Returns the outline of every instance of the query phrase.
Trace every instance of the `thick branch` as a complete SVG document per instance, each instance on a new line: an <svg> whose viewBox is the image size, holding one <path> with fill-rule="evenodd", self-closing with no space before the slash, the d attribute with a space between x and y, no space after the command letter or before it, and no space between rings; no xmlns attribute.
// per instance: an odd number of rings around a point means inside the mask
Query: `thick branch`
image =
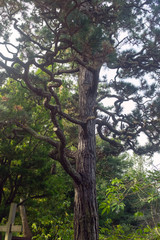
<svg viewBox="0 0 160 240"><path fill-rule="evenodd" d="M62 166L65 170L72 178L77 184L80 184L81 182L81 177L79 173L75 170L71 163L67 159L65 156L65 152L64 147L61 143L54 141L50 137L39 134L31 128L27 126L25 126L19 123L17 123L17 127L18 126L22 128L27 132L37 139L44 141L48 143L54 147L58 150L58 158L56 157L55 152L56 151L52 151L49 155L51 157L56 160L58 160L61 164Z"/></svg>
<svg viewBox="0 0 160 240"><path fill-rule="evenodd" d="M17 126L21 127L23 129L27 132L29 133L37 139L44 141L48 143L54 147L58 148L58 142L54 141L53 140L53 139L47 136L46 136L39 134L31 128L28 126L21 124L17 122Z"/></svg>

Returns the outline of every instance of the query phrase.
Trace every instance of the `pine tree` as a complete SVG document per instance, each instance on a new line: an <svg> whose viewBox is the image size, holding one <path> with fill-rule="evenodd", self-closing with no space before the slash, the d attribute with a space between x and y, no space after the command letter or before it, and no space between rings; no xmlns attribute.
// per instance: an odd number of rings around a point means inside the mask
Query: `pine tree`
<svg viewBox="0 0 160 240"><path fill-rule="evenodd" d="M24 123L16 119L15 124L36 138L46 142L51 145L52 149L49 156L60 163L73 180L75 189L74 240L98 240L98 220L96 194L96 179L95 175L96 167L95 126L100 137L115 147L118 152L131 149L139 154L152 153L158 149L159 143L159 120L158 115L155 111L158 102L157 93L160 57L159 50L159 1L129 0L110 0L106 1L96 0L85 1L81 0L29 0L2 1L1 6L1 45L5 46L10 56L0 53L0 67L6 71L0 73L4 78L9 77L19 82L36 95L44 99L44 108L50 112L50 119L53 125L54 138L37 131L29 122ZM74 78L78 88L78 100L79 104L75 115L70 115L60 98L61 89L67 88L67 81ZM64 127L66 121L78 126L78 144L77 149L69 147ZM116 74L113 81L105 82L102 87L98 90L100 68L105 64L108 69L116 69ZM149 139L149 144L145 147L138 146L137 136L143 131ZM131 100L136 106L133 112L126 115L123 111L123 103ZM20 34L16 44L9 42L11 26ZM116 98L113 108L104 107L101 101L106 98ZM153 84L146 83L146 75L155 80ZM128 78L132 79L132 83L123 81ZM75 166L71 163L71 159L75 161ZM133 84L140 80L140 84Z"/></svg>

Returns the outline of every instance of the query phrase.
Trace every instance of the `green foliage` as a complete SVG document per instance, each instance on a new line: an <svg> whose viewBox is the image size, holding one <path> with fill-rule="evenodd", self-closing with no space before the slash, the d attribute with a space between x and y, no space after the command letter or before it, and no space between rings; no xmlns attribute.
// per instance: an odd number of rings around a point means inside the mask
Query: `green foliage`
<svg viewBox="0 0 160 240"><path fill-rule="evenodd" d="M159 220L159 206L160 198L158 190L159 180L159 173L155 172L156 171L146 173L142 171L142 167L140 172L131 170L120 179L116 178L112 180L110 185L107 186L106 195L106 199L100 204L100 209L102 209L101 214L104 215L107 220L101 226L100 231L102 235L100 239L159 239L160 231L158 224Z"/></svg>
<svg viewBox="0 0 160 240"><path fill-rule="evenodd" d="M47 240L56 239L73 239L73 198L74 194L71 180L70 179L61 168L59 165L57 165L56 174L49 177L47 182L45 188L48 194L42 198L28 199L26 203L26 207L29 221L32 231L33 235L33 239L38 239L36 240L45 239L49 239Z"/></svg>
<svg viewBox="0 0 160 240"><path fill-rule="evenodd" d="M102 134L108 137L108 142L118 143L122 141L123 147L120 149L107 143L103 144L97 138L97 185L98 199L103 215L101 221L101 233L106 235L105 239L136 239L141 238L156 239L158 233L157 218L154 227L150 228L153 214L160 208L155 205L160 201L155 182L160 182L155 177L156 173L149 176L141 172L137 174L133 171L125 174L128 167L132 165L125 155L118 156L122 150L131 148L140 154L157 150L159 142L159 96L155 97L157 86L156 82L150 85L143 78L146 73L151 73L158 76L159 64L159 12L159 1L128 1L124 0L102 1L38 0L25 0L17 1L7 0L0 3L2 8L1 15L0 34L3 39L0 44L14 48L15 52L7 51L12 57L7 58L1 53L0 67L6 69L7 75L0 71L0 125L1 129L0 136L0 210L1 216L6 215L6 206L13 200L18 201L21 195L25 198L29 216L29 221L32 225L35 239L71 239L73 235L72 217L73 205L73 188L72 183L56 162L56 175L50 175L50 169L53 163L48 156L51 146L36 140L24 131L28 126L38 134L47 137L65 146L62 151L65 159L67 150L77 150L78 140L78 128L72 123L77 119L81 119L78 112L78 93L77 74L81 65L96 75L100 67L105 63L107 68L116 69L116 78L107 85L113 90L102 91L100 100L104 100L104 95L116 98L113 108L105 108L97 109L103 113L98 118L107 129L102 129ZM150 141L148 146L136 149L138 142L135 138L144 130ZM138 107L129 115L123 114L123 103L131 99ZM20 34L17 47L9 43L10 30L13 25ZM136 77L142 82L138 86L122 81L122 79ZM120 32L127 33L127 37L121 40ZM125 44L128 48L128 43L133 46L128 50L122 50ZM58 154L52 151L52 156ZM145 220L150 221L147 226ZM43 106L43 99L45 107L45 112ZM142 230L138 227L142 224ZM58 135L54 132L59 130ZM103 118L104 113L107 117ZM141 50L137 49L139 45Z"/></svg>
<svg viewBox="0 0 160 240"><path fill-rule="evenodd" d="M0 217L8 217L9 206L10 202L14 201L18 203L22 196L25 200L25 204L27 211L29 225L33 227L33 233L34 239L58 239L65 238L66 240L71 238L73 234L73 218L71 213L73 212L73 188L71 179L65 174L58 163L54 165L55 169L53 175L51 173L51 169L54 161L47 157L50 148L47 144L35 139L18 128L15 124L16 119L22 123L31 126L39 132L51 133L54 134L49 120L48 113L43 111L41 98L39 98L29 93L27 89L20 84L11 80L6 83L1 90L1 105L3 108L3 115L1 115L0 150L0 182L1 190ZM62 87L59 93L60 97L67 99L68 95L67 89ZM9 122L9 126L4 124Z"/></svg>
<svg viewBox="0 0 160 240"><path fill-rule="evenodd" d="M106 205L105 201L106 197L106 188L109 192L111 185L112 179L117 179L117 181L121 181L122 178L125 173L129 171L129 170L133 165L133 160L129 158L127 154L120 154L119 156L120 151L117 151L117 148L112 147L110 144L103 141L99 138L98 137L96 138L97 142L97 168L96 172L97 176L97 198L99 206L99 219L101 228L106 226L106 218L108 219L107 222L108 221L107 225L109 224L109 220L112 220L106 216L105 212L102 216L102 208L101 208L104 203L104 207L108 208L107 211L110 212L111 208L110 209L110 205ZM118 211L124 212L120 210L120 208L124 207L120 204ZM115 203L118 199L115 192ZM115 209L117 207L115 204Z"/></svg>
<svg viewBox="0 0 160 240"><path fill-rule="evenodd" d="M47 216L46 219L39 222L39 226L35 223L32 224L32 229L34 236L32 239L39 240L44 240L42 239L50 240L55 239L60 240L64 239L65 240L72 240L73 238L73 221L71 217L66 213L66 214L65 218L61 219L59 219L55 217L52 218L52 220L47 219Z"/></svg>
<svg viewBox="0 0 160 240"><path fill-rule="evenodd" d="M143 227L136 229L135 230L132 226L123 224L124 225L118 225L112 229L111 230L107 229L101 229L100 240L120 240L118 239L127 240L148 240L158 240L160 236L160 228L157 226L153 227L155 228L151 228L148 226L147 225L144 229ZM106 230L107 234L107 237L103 234Z"/></svg>
<svg viewBox="0 0 160 240"><path fill-rule="evenodd" d="M126 189L125 185L122 182L122 181L116 178L111 181L111 186L106 191L107 198L106 201L101 203L100 208L102 208L103 209L102 214L104 214L106 212L108 215L110 212L114 212L119 213L119 212L124 210L125 204L122 202L123 200Z"/></svg>
<svg viewBox="0 0 160 240"><path fill-rule="evenodd" d="M107 182L116 177L119 178L121 178L123 174L124 173L133 166L133 162L128 156L126 153L121 153L121 151L115 147L104 141L98 137L96 139L97 163L97 181L102 181L102 179L107 181L105 182Z"/></svg>

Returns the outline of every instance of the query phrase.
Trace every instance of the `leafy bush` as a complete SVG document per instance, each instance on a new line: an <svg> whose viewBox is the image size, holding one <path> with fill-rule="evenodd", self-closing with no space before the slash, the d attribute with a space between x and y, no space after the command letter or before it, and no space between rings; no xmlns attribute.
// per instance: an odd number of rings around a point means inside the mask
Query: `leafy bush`
<svg viewBox="0 0 160 240"><path fill-rule="evenodd" d="M73 220L66 212L66 216L63 220L61 219L55 218L52 220L47 220L43 221L40 223L33 223L32 226L32 231L34 235L32 239L35 240L54 240L52 239L59 240L72 240L73 238Z"/></svg>
<svg viewBox="0 0 160 240"><path fill-rule="evenodd" d="M106 228L106 233L104 233L105 229L101 229L100 234L100 240L121 240L119 239L126 240L159 240L160 238L160 228L156 226L153 229L148 226L147 226L144 228L138 228L136 231L131 225L127 225L125 224L123 225L118 225L111 229Z"/></svg>

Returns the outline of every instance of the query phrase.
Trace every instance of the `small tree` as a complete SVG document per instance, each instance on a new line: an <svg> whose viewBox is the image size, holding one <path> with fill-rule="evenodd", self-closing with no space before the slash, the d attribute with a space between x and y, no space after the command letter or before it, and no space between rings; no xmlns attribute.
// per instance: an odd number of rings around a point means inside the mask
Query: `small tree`
<svg viewBox="0 0 160 240"><path fill-rule="evenodd" d="M0 52L0 66L6 71L1 73L1 79L9 77L19 82L40 98L44 99L44 107L50 114L54 134L50 136L39 131L28 122L23 122L16 119L15 124L36 138L46 142L53 148L48 155L55 160L60 162L62 166L74 181L75 195L74 226L74 240L98 240L98 220L96 194L96 179L95 175L96 167L95 126L100 137L114 146L118 152L132 148L137 154L152 153L159 148L159 121L156 113L158 109L156 94L158 82L149 85L145 80L145 74L151 74L156 79L158 75L160 55L159 50L159 1L138 1L120 0L108 1L94 0L88 1L78 0L60 0L55 1L47 0L9 0L1 2L1 34L2 40L1 45L5 46L10 55L6 56ZM77 84L78 94L75 89L71 90L75 93L75 101L72 101L75 113L68 111L68 101L64 105L65 98L61 101L60 93L63 89L68 87L67 82L72 79ZM105 82L98 92L99 75L102 64L106 64L107 69L116 69L116 76L112 81L108 78L108 86ZM74 124L78 127L78 146L69 146L65 130L66 122ZM149 140L149 144L144 147L138 147L137 136L144 131ZM134 111L128 115L123 112L123 105L127 100L136 104ZM9 36L11 25L19 34L17 43L9 42ZM115 102L112 109L103 106L101 101L105 99L114 98ZM122 79L136 77L141 82L136 86ZM75 161L75 166L71 163L71 159ZM109 92L109 87L114 90ZM78 104L75 109L76 100ZM5 124L9 123L5 119Z"/></svg>
<svg viewBox="0 0 160 240"><path fill-rule="evenodd" d="M0 97L1 101L0 108L1 113L0 119L1 123L0 140L0 213L0 222L5 215L8 207L13 201L18 201L22 197L26 198L29 197L35 198L40 197L44 197L48 194L46 187L46 183L51 175L49 175L52 162L48 156L47 164L45 160L50 147L45 143L33 138L31 135L25 133L22 128L17 128L14 121L18 118L20 122L31 121L33 125L40 129L40 125L41 119L38 123L39 116L43 113L43 120L46 120L42 107L36 108L35 110L37 99L26 90L20 86L17 82L8 81L6 85L2 87Z"/></svg>

